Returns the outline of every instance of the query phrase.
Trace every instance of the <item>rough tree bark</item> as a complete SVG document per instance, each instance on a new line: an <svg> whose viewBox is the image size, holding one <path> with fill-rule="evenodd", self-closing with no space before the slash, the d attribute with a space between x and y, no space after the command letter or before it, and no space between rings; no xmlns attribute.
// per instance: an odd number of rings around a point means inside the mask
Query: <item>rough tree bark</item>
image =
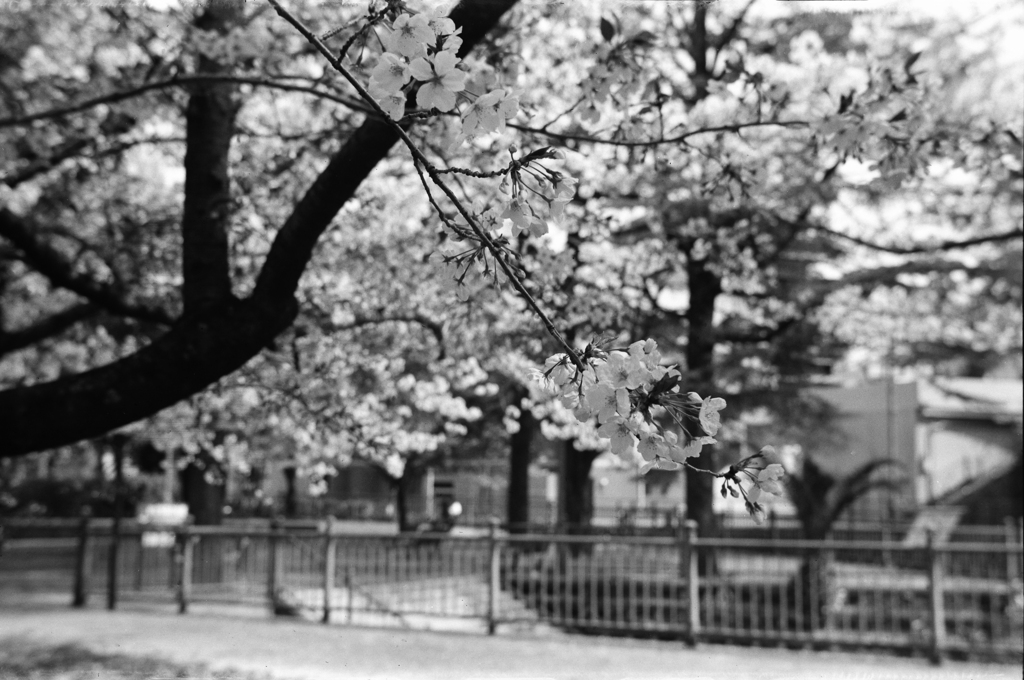
<svg viewBox="0 0 1024 680"><path fill-rule="evenodd" d="M298 311L294 293L320 236L367 176L389 152L399 137L387 123L369 117L345 142L298 203L275 237L251 295L241 301L231 296L226 231L230 182L226 164L234 122L234 95L229 86L209 84L192 91L187 111L186 197L183 212L183 314L164 335L136 353L102 367L53 381L0 391L0 457L16 456L91 438L153 414L197 392L242 366L291 324ZM463 30L462 55L478 44L516 0L466 0L450 16ZM0 236L46 233L46 227L0 207ZM229 24L243 2L212 2L199 20L215 27ZM215 69L217 65L208 63L199 67Z"/></svg>

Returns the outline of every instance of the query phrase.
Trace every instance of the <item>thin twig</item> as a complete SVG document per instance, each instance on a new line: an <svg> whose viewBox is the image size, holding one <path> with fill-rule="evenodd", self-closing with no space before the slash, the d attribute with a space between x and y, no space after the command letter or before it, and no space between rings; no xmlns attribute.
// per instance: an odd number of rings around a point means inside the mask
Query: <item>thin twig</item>
<svg viewBox="0 0 1024 680"><path fill-rule="evenodd" d="M463 229L452 221L445 213L437 202L423 173L423 168L419 162L414 161L414 166L426 193L428 200L437 213L444 224L451 230L460 236L464 239L470 239L472 234Z"/></svg>
<svg viewBox="0 0 1024 680"><path fill-rule="evenodd" d="M452 167L436 170L437 174L441 175L446 174L461 174L478 178L495 178L506 174L511 168L513 164L511 164L501 169L493 171L478 171L466 168L456 167Z"/></svg>

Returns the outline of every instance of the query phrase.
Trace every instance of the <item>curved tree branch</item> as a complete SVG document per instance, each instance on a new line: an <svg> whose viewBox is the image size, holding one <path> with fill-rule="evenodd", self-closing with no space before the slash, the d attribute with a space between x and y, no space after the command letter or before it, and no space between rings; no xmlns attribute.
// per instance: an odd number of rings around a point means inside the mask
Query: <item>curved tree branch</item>
<svg viewBox="0 0 1024 680"><path fill-rule="evenodd" d="M176 76L172 78L147 83L97 96L72 105L58 107L21 116L0 119L0 129L26 125L37 121L51 119L85 111L102 105L115 103L137 97L149 92L173 88L218 83L241 84L309 94L341 104L358 111L367 112L369 108L357 99L332 93L318 88L260 77L205 73L188 76Z"/></svg>
<svg viewBox="0 0 1024 680"><path fill-rule="evenodd" d="M335 331L347 330L364 326L395 322L415 323L427 330L433 335L438 345L439 358L444 358L446 353L444 329L443 324L421 313L417 312L408 314L398 314L379 317L358 317L351 322L334 326L330 330Z"/></svg>
<svg viewBox="0 0 1024 680"><path fill-rule="evenodd" d="M726 132L739 132L746 129L762 127L808 127L807 121L792 120L794 121L756 121L698 128L672 137L659 138L647 140L622 140L604 139L589 135L574 133L561 133L553 132L544 128L537 128L521 124L507 123L508 127L532 134L545 137L562 142L573 141L630 148L640 148L679 144L694 136Z"/></svg>
<svg viewBox="0 0 1024 680"><path fill-rule="evenodd" d="M0 329L0 356L32 345L62 332L80 321L94 316L100 310L96 305L89 303L74 305L21 329L5 332Z"/></svg>
<svg viewBox="0 0 1024 680"><path fill-rule="evenodd" d="M171 330L143 349L108 365L53 381L0 392L0 458L46 449L93 437L153 414L203 389L223 376L241 367L292 321L297 308L268 308L251 301L228 303L204 318L193 317L180 319Z"/></svg>
<svg viewBox="0 0 1024 680"><path fill-rule="evenodd" d="M881 252L905 255L947 251L965 248L986 243L994 243L1024 239L1024 230L1018 228L957 241L953 240L942 241L932 244L923 244L907 247L893 246L877 243L843 233L822 225L807 225L808 228L825 233L845 241L851 242Z"/></svg>
<svg viewBox="0 0 1024 680"><path fill-rule="evenodd" d="M38 226L4 208L0 208L0 234L20 250L28 263L45 276L55 285L73 292L113 314L164 325L171 325L175 319L166 310L155 306L134 304L123 298L112 286L98 282L89 277L75 272L73 264L36 235L41 231Z"/></svg>

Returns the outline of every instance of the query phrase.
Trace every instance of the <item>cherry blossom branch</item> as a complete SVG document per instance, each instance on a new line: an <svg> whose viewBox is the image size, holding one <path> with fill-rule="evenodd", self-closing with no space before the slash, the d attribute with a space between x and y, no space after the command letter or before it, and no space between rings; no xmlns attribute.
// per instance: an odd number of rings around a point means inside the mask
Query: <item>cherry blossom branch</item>
<svg viewBox="0 0 1024 680"><path fill-rule="evenodd" d="M172 325L176 319L165 309L154 305L132 303L123 297L111 284L98 281L76 270L75 262L66 257L38 235L40 231L39 225L15 214L4 208L0 208L0 236L6 239L24 254L24 260L45 276L55 285L73 292L102 308L118 315L163 325Z"/></svg>
<svg viewBox="0 0 1024 680"><path fill-rule="evenodd" d="M438 170L426 157L409 136L404 127L390 118L365 88L332 53L320 39L276 0L268 0L278 14L294 27L352 86L364 101L370 104L374 111L393 128L409 150L415 161L421 164L433 182L450 200L475 234L490 252L512 286L541 321L547 331L559 344L577 367L582 371L586 367L575 349L570 345L500 255L500 250L473 217L450 187L442 180Z"/></svg>
<svg viewBox="0 0 1024 680"><path fill-rule="evenodd" d="M920 245L908 247L888 246L837 231L822 225L810 225L811 229L824 232L837 238L877 251L902 255L920 254L959 249L987 243L1021 239L1024 238L1024 230L1018 228L996 233L958 241L950 240L939 242L932 245Z"/></svg>
<svg viewBox="0 0 1024 680"><path fill-rule="evenodd" d="M444 224L452 231L460 236L464 239L469 239L472 235L461 227L453 222L445 213L437 202L423 173L424 169L419 162L414 161L414 165L429 202Z"/></svg>
<svg viewBox="0 0 1024 680"><path fill-rule="evenodd" d="M59 334L81 321L97 314L99 310L98 306L92 303L83 303L74 305L50 316L29 326L11 331L4 331L0 328L0 356L30 346Z"/></svg>
<svg viewBox="0 0 1024 680"><path fill-rule="evenodd" d="M367 18L366 24L353 34L343 45L338 54L337 58L339 62L343 60L349 50L359 37L363 35L381 20L391 8L390 3L372 13ZM320 39L325 40L344 29L339 29L325 34Z"/></svg>
<svg viewBox="0 0 1024 680"><path fill-rule="evenodd" d="M695 129L674 137L635 141L604 139L589 135L551 132L543 128L539 128L508 122L507 126L527 133L544 136L563 142L574 141L631 148L648 147L672 144L677 144L697 135L725 132L738 132L745 129L761 127L806 127L810 125L809 121L794 120L792 121L756 121L708 127Z"/></svg>
<svg viewBox="0 0 1024 680"><path fill-rule="evenodd" d="M258 382L248 382L241 380L226 384L218 385L216 389L222 390L239 389L253 389L264 390L277 393L299 404L305 411L317 421L330 422L334 420L333 413L331 419L325 420L321 417L331 408L327 406L318 409L313 407L299 389Z"/></svg>
<svg viewBox="0 0 1024 680"><path fill-rule="evenodd" d="M151 91L205 82L228 82L310 94L339 103L359 111L368 112L367 107L360 101L327 92L313 87L248 76L218 75L194 75L176 77L144 84L133 88L108 93L71 105L25 115L0 119L0 129L28 124L33 122L85 111L101 105L115 103L136 97Z"/></svg>
<svg viewBox="0 0 1024 680"><path fill-rule="evenodd" d="M85 156L95 159L119 154L137 146L152 144L180 143L185 141L185 137L174 137L152 136L150 137L122 141L105 148L90 148L90 142L95 142L95 138L88 140L82 139L63 146L50 156L40 158L30 163L21 169L0 177L0 183L4 184L11 188L15 187L61 165L64 161L74 158Z"/></svg>
<svg viewBox="0 0 1024 680"><path fill-rule="evenodd" d="M493 171L478 171L470 169L458 167L451 167L443 169L436 169L437 174L441 175L446 174L460 174L478 178L496 178L505 174L513 167L514 163L511 163L501 169Z"/></svg>
<svg viewBox="0 0 1024 680"><path fill-rule="evenodd" d="M442 324L420 313L412 313L408 314L400 314L376 317L363 317L357 316L353 321L331 326L330 331L335 332L357 328L368 325L373 325L394 322L416 323L426 329L434 336L438 343L443 354L444 350L444 329Z"/></svg>
<svg viewBox="0 0 1024 680"><path fill-rule="evenodd" d="M717 473L711 470L699 468L685 461L681 464L688 469L696 472L709 475L715 478L730 478L734 473L730 467L730 470L722 473Z"/></svg>

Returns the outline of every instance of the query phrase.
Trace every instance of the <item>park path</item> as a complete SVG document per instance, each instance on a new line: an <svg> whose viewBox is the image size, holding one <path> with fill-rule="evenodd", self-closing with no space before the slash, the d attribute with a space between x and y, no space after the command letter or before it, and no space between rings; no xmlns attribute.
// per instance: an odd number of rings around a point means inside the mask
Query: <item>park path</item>
<svg viewBox="0 0 1024 680"><path fill-rule="evenodd" d="M0 638L21 638L44 644L77 643L93 651L158 656L180 663L204 663L214 667L266 673L273 677L312 680L391 678L463 680L473 678L605 680L613 678L799 680L991 680L1021 677L1021 666L954 663L932 668L925 660L866 654L809 652L708 645L688 650L678 643L604 638L481 635L318 625L307 621L231 616L213 613L176 614L139 610L109 612L99 609L74 610L66 607L38 608L0 608Z"/></svg>

